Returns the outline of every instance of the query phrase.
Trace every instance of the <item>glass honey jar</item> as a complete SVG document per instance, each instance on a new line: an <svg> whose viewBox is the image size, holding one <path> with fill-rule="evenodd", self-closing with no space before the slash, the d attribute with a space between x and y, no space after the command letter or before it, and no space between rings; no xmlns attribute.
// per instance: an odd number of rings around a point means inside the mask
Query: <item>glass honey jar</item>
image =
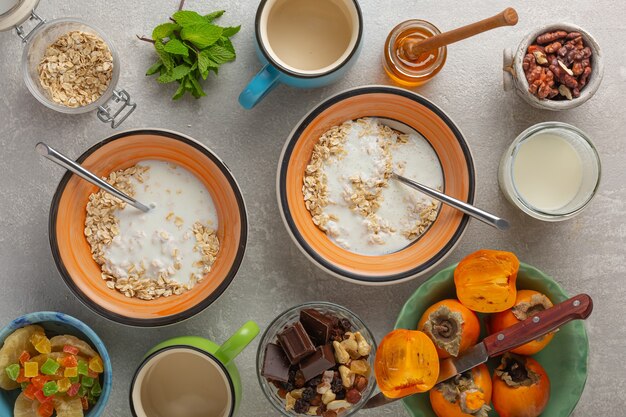
<svg viewBox="0 0 626 417"><path fill-rule="evenodd" d="M434 50L421 53L415 58L410 55L410 45L441 33L439 29L425 20L413 19L402 22L392 29L385 42L383 61L384 68L389 77L398 84L405 87L414 87L424 84L434 77L443 67L446 61L447 53L446 45Z"/></svg>

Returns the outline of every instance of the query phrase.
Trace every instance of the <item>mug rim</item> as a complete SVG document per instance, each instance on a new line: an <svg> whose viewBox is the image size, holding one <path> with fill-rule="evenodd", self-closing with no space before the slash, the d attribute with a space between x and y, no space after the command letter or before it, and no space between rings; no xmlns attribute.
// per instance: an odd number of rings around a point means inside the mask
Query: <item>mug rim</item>
<svg viewBox="0 0 626 417"><path fill-rule="evenodd" d="M156 356L168 350L179 349L186 349L195 351L208 357L213 362L217 364L224 373L228 382L228 386L231 397L231 403L230 410L226 416L227 417L233 417L234 415L236 402L235 389L232 379L225 365L214 355L209 352L193 346L181 344L178 345L166 346L150 354L143 358L133 375L129 391L129 396L130 410L133 417L139 417L135 411L135 407L133 399L133 392L137 378L141 370Z"/></svg>
<svg viewBox="0 0 626 417"><path fill-rule="evenodd" d="M255 31L256 41L260 51L270 64L279 71L293 77L303 79L313 79L323 77L331 74L346 66L355 56L362 42L363 34L363 15L359 4L357 0L349 0L353 3L357 15L358 31L356 41L347 57L337 65L330 69L324 72L310 74L294 71L286 67L275 60L267 50L264 44L261 40L260 25L261 16L268 0L261 0L255 16Z"/></svg>

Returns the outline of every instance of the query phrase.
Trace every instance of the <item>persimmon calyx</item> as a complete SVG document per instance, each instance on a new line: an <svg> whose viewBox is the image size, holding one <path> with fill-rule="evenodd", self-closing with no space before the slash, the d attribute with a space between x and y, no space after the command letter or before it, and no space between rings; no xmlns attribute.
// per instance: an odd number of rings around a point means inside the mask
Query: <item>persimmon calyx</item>
<svg viewBox="0 0 626 417"><path fill-rule="evenodd" d="M461 345L462 337L462 326L464 322L462 315L460 312L450 310L447 306L442 305L430 314L428 319L424 325L424 332L429 335L437 347L447 352L454 357L458 356Z"/></svg>
<svg viewBox="0 0 626 417"><path fill-rule="evenodd" d="M463 413L478 417L487 417L491 407L485 401L485 397L481 388L477 386L472 376L471 370L456 376L449 380L436 385L434 389L440 390L445 400L453 404L458 403Z"/></svg>
<svg viewBox="0 0 626 417"><path fill-rule="evenodd" d="M537 313L545 310L552 307L552 303L550 301L545 295L541 294L533 294L529 301L523 301L512 307L511 312L518 320L522 321L533 315Z"/></svg>
<svg viewBox="0 0 626 417"><path fill-rule="evenodd" d="M524 358L518 355L507 353L503 357L501 363L495 371L495 374L510 387L531 386L539 382L541 376L532 370L526 367L526 363Z"/></svg>

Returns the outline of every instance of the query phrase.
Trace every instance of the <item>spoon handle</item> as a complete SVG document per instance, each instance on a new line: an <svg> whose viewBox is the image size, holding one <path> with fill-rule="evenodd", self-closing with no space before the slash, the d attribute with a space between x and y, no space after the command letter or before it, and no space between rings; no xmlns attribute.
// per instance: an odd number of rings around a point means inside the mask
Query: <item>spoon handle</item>
<svg viewBox="0 0 626 417"><path fill-rule="evenodd" d="M496 15L468 25L434 36L423 41L412 42L406 45L405 50L408 56L412 59L416 59L422 53L427 51L434 50L442 46L448 45L490 30L503 26L512 26L517 24L518 20L518 16L515 9L509 7L500 13Z"/></svg>
<svg viewBox="0 0 626 417"><path fill-rule="evenodd" d="M118 190L77 163L49 146L42 142L39 142L35 148L39 154L72 172L87 181L99 187L114 196L126 202L136 208L144 212L148 212L150 208Z"/></svg>
<svg viewBox="0 0 626 417"><path fill-rule="evenodd" d="M454 198L424 185L402 176L394 173L393 175L396 179L405 184L418 190L431 197L457 209L462 212L467 214L487 224L500 230L505 230L509 229L510 225L508 221L480 209L474 206Z"/></svg>

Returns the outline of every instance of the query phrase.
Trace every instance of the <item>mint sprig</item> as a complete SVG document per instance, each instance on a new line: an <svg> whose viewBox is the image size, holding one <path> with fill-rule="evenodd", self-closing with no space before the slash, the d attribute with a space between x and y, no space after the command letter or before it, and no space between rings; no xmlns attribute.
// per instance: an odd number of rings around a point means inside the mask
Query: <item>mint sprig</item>
<svg viewBox="0 0 626 417"><path fill-rule="evenodd" d="M204 15L189 10L178 10L171 18L172 22L163 23L155 27L152 34L152 39L141 37L139 39L152 42L158 57L158 61L147 70L146 75L149 76L158 74L157 82L162 83L178 82L179 86L172 98L176 100L184 96L187 91L196 99L206 95L200 82L200 78L206 80L211 70L217 75L220 65L235 60L236 56L235 50L230 38L240 31L240 26L232 27L221 27L213 22L224 14L223 10Z"/></svg>

